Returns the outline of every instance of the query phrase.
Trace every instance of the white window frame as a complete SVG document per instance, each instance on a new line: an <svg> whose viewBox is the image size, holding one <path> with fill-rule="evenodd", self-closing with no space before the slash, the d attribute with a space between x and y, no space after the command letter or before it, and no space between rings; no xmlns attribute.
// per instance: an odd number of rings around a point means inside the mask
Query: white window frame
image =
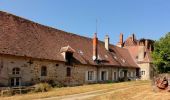
<svg viewBox="0 0 170 100"><path fill-rule="evenodd" d="M124 71L120 70L122 71L119 71L119 77L122 78L124 77Z"/></svg>
<svg viewBox="0 0 170 100"><path fill-rule="evenodd" d="M134 70L133 75L133 77L136 77L136 72Z"/></svg>
<svg viewBox="0 0 170 100"><path fill-rule="evenodd" d="M113 71L112 80L115 81L117 80L117 72L116 71ZM116 75L116 77L115 76ZM115 73L116 73L116 74ZM116 78L116 79L115 79Z"/></svg>
<svg viewBox="0 0 170 100"><path fill-rule="evenodd" d="M145 75L145 71L143 69L141 72L142 77L143 76Z"/></svg>
<svg viewBox="0 0 170 100"><path fill-rule="evenodd" d="M21 74L21 69L17 67L16 67L12 69L12 73L13 75L17 75Z"/></svg>
<svg viewBox="0 0 170 100"><path fill-rule="evenodd" d="M104 70L100 70L100 81L107 81L108 79L108 70ZM101 73L104 71L106 72L106 79L104 80L102 80Z"/></svg>
<svg viewBox="0 0 170 100"><path fill-rule="evenodd" d="M96 71L92 70L88 70L90 71L86 71L85 80L88 81L95 81L96 79ZM89 72L92 72L92 76L90 80L89 78Z"/></svg>
<svg viewBox="0 0 170 100"><path fill-rule="evenodd" d="M15 87L16 86L21 86L21 78L17 77L14 77L14 78L11 78L10 82L12 87L13 86ZM13 84L12 86L12 82L11 83L12 80L13 79ZM18 85L17 84L18 81Z"/></svg>
<svg viewBox="0 0 170 100"><path fill-rule="evenodd" d="M133 70L131 73L131 77L133 77Z"/></svg>
<svg viewBox="0 0 170 100"><path fill-rule="evenodd" d="M130 77L130 72L128 70L127 75L127 77Z"/></svg>
<svg viewBox="0 0 170 100"><path fill-rule="evenodd" d="M87 77L88 81L93 81L94 79L94 71L88 71L88 79Z"/></svg>

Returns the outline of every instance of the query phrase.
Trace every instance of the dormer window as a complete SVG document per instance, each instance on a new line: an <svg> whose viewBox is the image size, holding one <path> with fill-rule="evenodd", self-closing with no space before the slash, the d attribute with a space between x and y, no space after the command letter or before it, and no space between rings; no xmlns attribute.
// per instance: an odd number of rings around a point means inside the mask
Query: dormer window
<svg viewBox="0 0 170 100"><path fill-rule="evenodd" d="M60 50L60 51L64 58L66 62L66 64L71 65L72 65L73 60L72 62L73 57L73 53L76 51L69 46L65 46L67 47L62 47Z"/></svg>
<svg viewBox="0 0 170 100"><path fill-rule="evenodd" d="M122 57L121 61L124 63L126 62Z"/></svg>
<svg viewBox="0 0 170 100"><path fill-rule="evenodd" d="M68 65L72 65L72 61L73 53L69 52L66 52L66 56L65 54L66 58L66 61Z"/></svg>

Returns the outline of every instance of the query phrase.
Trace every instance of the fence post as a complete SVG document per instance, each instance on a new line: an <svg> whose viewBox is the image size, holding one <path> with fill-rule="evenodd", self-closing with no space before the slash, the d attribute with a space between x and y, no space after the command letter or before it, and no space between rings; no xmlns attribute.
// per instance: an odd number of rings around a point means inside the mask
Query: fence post
<svg viewBox="0 0 170 100"><path fill-rule="evenodd" d="M3 89L1 92L1 98L3 95Z"/></svg>

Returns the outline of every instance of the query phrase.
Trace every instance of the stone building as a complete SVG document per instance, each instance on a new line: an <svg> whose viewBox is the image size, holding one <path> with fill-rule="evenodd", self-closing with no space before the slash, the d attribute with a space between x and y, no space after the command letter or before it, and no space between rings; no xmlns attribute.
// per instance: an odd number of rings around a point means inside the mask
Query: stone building
<svg viewBox="0 0 170 100"><path fill-rule="evenodd" d="M154 41L149 39L143 39L137 40L135 36L135 34L131 34L133 35L129 37L124 41L123 39L123 35L121 32L120 36L119 41L117 44L118 47L120 47L128 49L131 55L137 64L140 68L140 78L143 80L148 80L152 79L154 73L154 69L153 66L154 68L152 61L151 53L153 50L153 45Z"/></svg>
<svg viewBox="0 0 170 100"><path fill-rule="evenodd" d="M132 58L128 49L115 46L109 43L109 36L105 36L104 42L98 40L96 33L93 38L89 38L66 32L36 23L20 17L4 12L0 11L0 81L0 86L26 86L35 84L41 82L53 82L57 84L70 85L78 85L92 83L112 81L117 81L123 79L134 79L138 77L139 73L139 68Z"/></svg>

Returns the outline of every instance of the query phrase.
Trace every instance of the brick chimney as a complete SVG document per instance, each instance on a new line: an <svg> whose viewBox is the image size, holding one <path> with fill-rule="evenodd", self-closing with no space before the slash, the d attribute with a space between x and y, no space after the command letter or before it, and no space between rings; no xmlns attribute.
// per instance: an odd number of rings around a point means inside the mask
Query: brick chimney
<svg viewBox="0 0 170 100"><path fill-rule="evenodd" d="M107 34L105 37L105 49L108 50L109 50L109 40L110 42L109 37Z"/></svg>
<svg viewBox="0 0 170 100"><path fill-rule="evenodd" d="M145 42L145 46L147 50L148 48L148 40L146 38Z"/></svg>
<svg viewBox="0 0 170 100"><path fill-rule="evenodd" d="M97 58L98 52L97 53L98 49L97 51L98 47L97 49L98 42L97 33L94 34L93 43L93 59L94 61L98 59Z"/></svg>
<svg viewBox="0 0 170 100"><path fill-rule="evenodd" d="M143 61L144 60L145 52L145 47L143 46L139 46L138 49L138 61Z"/></svg>
<svg viewBox="0 0 170 100"><path fill-rule="evenodd" d="M135 39L135 34L133 32L132 37L132 41L136 40Z"/></svg>
<svg viewBox="0 0 170 100"><path fill-rule="evenodd" d="M123 34L121 33L120 32L119 41L117 44L118 47L123 47Z"/></svg>
<svg viewBox="0 0 170 100"><path fill-rule="evenodd" d="M152 50L152 45L150 44L149 49L150 53Z"/></svg>
<svg viewBox="0 0 170 100"><path fill-rule="evenodd" d="M123 44L123 34L121 32L120 35L119 39L121 39L119 41L122 46Z"/></svg>

